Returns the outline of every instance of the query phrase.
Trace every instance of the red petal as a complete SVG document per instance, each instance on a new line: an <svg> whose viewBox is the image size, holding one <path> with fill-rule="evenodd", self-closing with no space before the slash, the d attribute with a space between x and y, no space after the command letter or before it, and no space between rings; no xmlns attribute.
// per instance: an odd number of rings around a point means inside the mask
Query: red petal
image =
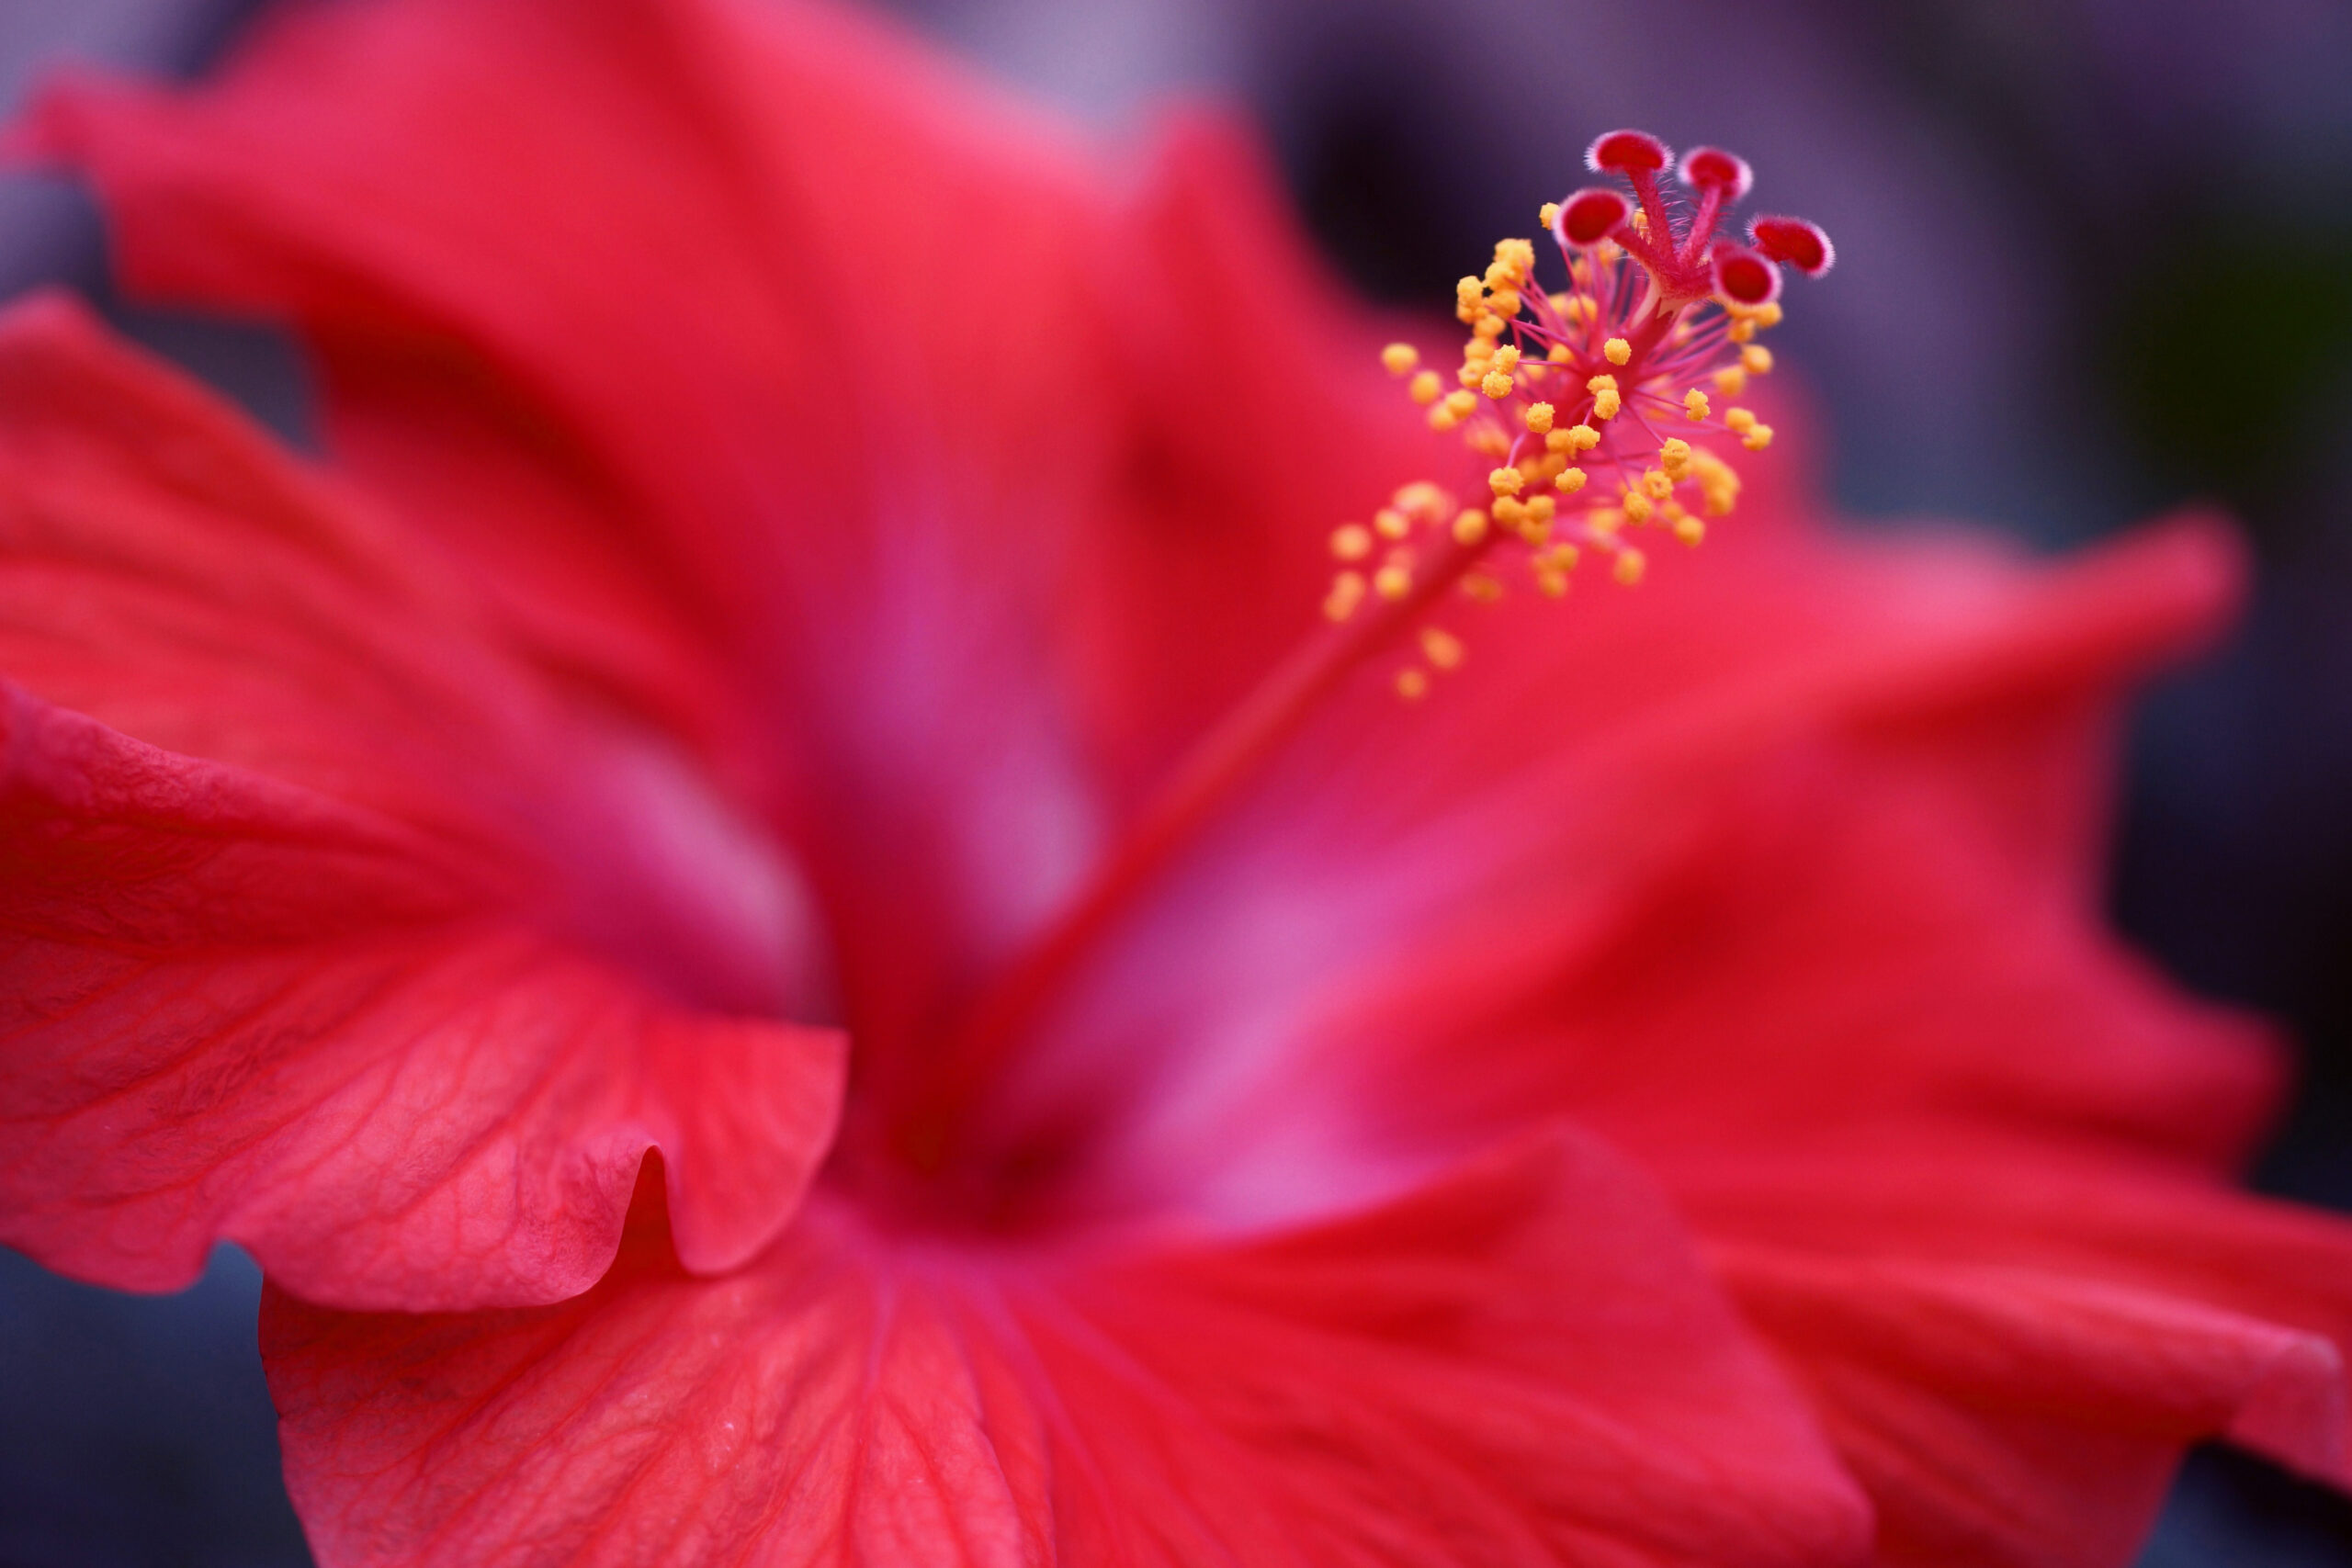
<svg viewBox="0 0 2352 1568"><path fill-rule="evenodd" d="M0 1147L10 1239L69 1271L145 1289L185 1283L218 1235L247 1241L271 1270L326 1300L418 1306L549 1299L592 1280L612 1248L639 1160L653 1145L667 1156L685 1253L700 1268L738 1261L775 1234L828 1142L842 1064L833 1035L695 1012L662 998L684 994L723 1009L779 1003L790 936L780 869L672 743L567 704L498 651L426 550L398 548L365 511L288 464L205 396L109 347L62 306L37 303L0 321L0 670L115 727L9 693L0 853L17 895L4 941L7 1082Z"/></svg>
<svg viewBox="0 0 2352 1568"><path fill-rule="evenodd" d="M770 784L832 907L849 1011L878 1043L934 1009L933 991L995 955L1063 891L1089 847L1092 807L1055 647L1068 621L1073 534L1116 513L1118 400L1074 393L1113 373L1124 347L1093 310L1111 242L1111 182L1050 133L866 17L709 0L413 0L285 11L217 85L183 98L84 87L51 96L40 123L49 147L93 168L117 222L128 279L143 292L293 317L322 353L333 446L416 525L483 562L512 620L551 657L614 655L586 624L636 585L662 602L625 624L667 647L691 628L756 707Z"/></svg>
<svg viewBox="0 0 2352 1568"><path fill-rule="evenodd" d="M1114 1169L1089 1171L1098 1194L1188 1194L1219 1212L1288 1212L1326 1182L1380 1185L1350 1151L1430 1134L1452 1106L1474 1100L1506 1124L1581 1105L1530 1087L1571 1081L1553 1037L1487 1026L1523 1003L1532 1021L1549 1017L1563 970L1607 956L1642 977L1610 993L1639 1010L1692 993L1692 957L1662 890L1719 890L1748 913L1779 909L1777 877L1813 876L1813 834L1841 841L1875 785L1844 761L1890 770L1894 788L1924 794L1973 849L2026 881L2034 908L2077 937L2096 886L2110 707L2120 682L2210 625L2233 596L2236 555L2225 536L2196 525L2156 535L2042 580L1982 549L1919 548L1852 555L1764 518L1742 517L1641 593L1594 593L1564 625L1549 604L1508 601L1473 628L1472 665L1440 703L1407 714L1372 681L1304 737L1251 805L1111 953L1047 1032L1001 1107L1009 1121L1058 1121L1073 1104L1149 1099L1120 1129ZM1834 979L1801 948L1696 995L1756 1025L1748 981ZM1752 819L1780 849L1773 876L1715 877L1709 856L1724 832ZM1857 919L1874 921L1915 900L1897 866L1883 868L1884 906L1856 899ZM2150 1091L2151 1114L2176 1116L2206 1084L2170 1102ZM1390 1058L1419 1064L1392 1091L1378 1066ZM1710 1012L1688 1039L1702 1045L1720 1019ZM1526 1078L1499 1056L1523 1045Z"/></svg>
<svg viewBox="0 0 2352 1568"><path fill-rule="evenodd" d="M17 897L0 962L5 1073L0 1075L0 1191L6 1239L54 1268L123 1288L171 1289L193 1280L216 1238L243 1241L276 1279L322 1300L418 1310L555 1299L586 1287L609 1260L640 1159L650 1147L667 1154L682 1252L699 1268L724 1267L757 1248L789 1212L829 1140L842 1062L837 1037L764 1021L699 1017L666 1006L627 981L467 907L465 883L390 823L217 766L161 752L18 695L4 730L11 767L0 783L0 852Z"/></svg>
<svg viewBox="0 0 2352 1568"><path fill-rule="evenodd" d="M1397 485L1422 475L1430 456L1428 431L1374 358L1382 339L1297 227L1272 157L1250 129L1197 111L1172 121L1135 197L1129 254L1098 280L1132 373L1106 378L1099 392L1134 403L1129 449L1097 527L1080 535L1079 580L1102 588L1069 598L1061 613L1083 636L1070 658L1090 696L1088 724L1128 790L1146 789L1180 750L1293 648L1330 570L1324 530L1301 519L1372 513ZM1354 457L1346 465L1302 463L1270 431L1310 428Z"/></svg>
<svg viewBox="0 0 2352 1568"><path fill-rule="evenodd" d="M2098 1568L2130 1560L2162 1501L2183 1444L2227 1432L2322 1475L2345 1475L2345 1366L2328 1339L2152 1292L2018 1268L1806 1258L1801 1254L1730 1250L1721 1264L1747 1314L1803 1371L1841 1452L1878 1505L1881 1562L1920 1568L2022 1568L2063 1564Z"/></svg>
<svg viewBox="0 0 2352 1568"><path fill-rule="evenodd" d="M1285 1237L1079 1259L1022 1261L890 1244L820 1208L753 1269L727 1281L689 1281L665 1264L654 1232L588 1297L545 1311L451 1319L342 1316L273 1294L265 1311L265 1351L287 1438L289 1483L321 1558L336 1568L453 1560L521 1564L870 1562L1374 1563L1836 1564L1865 1556L1869 1520L1780 1386L1701 1279L1655 1196L1593 1145L1555 1140L1481 1164L1387 1208Z"/></svg>

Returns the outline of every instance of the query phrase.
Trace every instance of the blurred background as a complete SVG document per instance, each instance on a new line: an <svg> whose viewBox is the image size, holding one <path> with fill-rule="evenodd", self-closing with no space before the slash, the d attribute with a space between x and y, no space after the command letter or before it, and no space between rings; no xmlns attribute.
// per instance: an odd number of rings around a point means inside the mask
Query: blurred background
<svg viewBox="0 0 2352 1568"><path fill-rule="evenodd" d="M1331 261L1374 298L1441 309L1500 234L1526 232L1535 203L1580 181L1583 142L1618 123L1733 147L1758 165L1759 203L1822 221L1840 247L1832 285L1796 288L1778 344L1833 412L1835 494L1862 525L1959 516L2058 549L2194 496L2222 500L2244 520L2261 563L2252 612L2228 646L2149 695L2136 720L2111 898L2122 929L2187 984L2286 1019L2305 1044L2305 1083L2258 1179L2269 1190L2352 1210L2352 6L2335 0L1692 0L1616 7L1562 0L897 0L912 22L1118 139L1170 93L1238 100L1259 118ZM230 1251L185 1295L142 1300L71 1286L0 1250L0 1568L274 1568L308 1562L277 1476L274 1427L254 1347L257 1272ZM127 309L107 288L96 214L61 181L0 177L0 297L61 279L92 296L130 333L195 368L296 443L310 443L300 358L271 334ZM2209 1564L2352 1568L2352 1504L2215 1450L2193 1456L2143 1568ZM0 0L0 112L61 60L186 75L232 44L254 0Z"/></svg>

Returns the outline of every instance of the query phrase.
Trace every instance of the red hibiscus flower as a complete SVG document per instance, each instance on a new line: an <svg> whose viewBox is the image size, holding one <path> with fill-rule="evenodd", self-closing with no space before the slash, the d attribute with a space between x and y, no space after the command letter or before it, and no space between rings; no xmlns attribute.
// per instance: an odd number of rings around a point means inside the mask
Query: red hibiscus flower
<svg viewBox="0 0 2352 1568"><path fill-rule="evenodd" d="M1717 536L1639 592L1510 593L1398 678L1393 656L1283 662L1431 604L1422 556L1327 598L1329 524L1374 512L1435 450L1231 133L1193 122L1134 165L1092 155L864 21L717 0L353 0L284 15L220 82L187 97L89 85L51 96L29 141L95 174L139 289L296 323L322 370L329 468L309 468L56 299L19 304L0 326L0 849L6 877L0 1235L82 1279L168 1289L232 1237L270 1276L262 1334L296 1502L326 1563L2086 1564L2126 1558L2185 1442L2217 1434L2342 1483L2352 1234L2227 1190L2277 1091L2278 1060L2259 1029L2181 998L2098 930L2096 860L2118 690L2225 612L2236 568L2225 532L2191 519L2048 571L1956 537L1878 547L1831 538L1777 474L1804 468L1796 417ZM1668 308L1706 290L1760 306L1780 263L1826 264L1802 225L1667 254L1641 146L1601 144L1640 205L1583 192L1554 216L1564 241L1633 252ZM1522 485L1569 494L1535 374L1487 328L1470 434L1510 411L1491 511L1430 547L1553 523ZM1620 558L1645 473L1577 525ZM1746 171L1714 153L1685 163L1708 226ZM1477 323L1526 277L1509 254L1463 301ZM1579 405L1642 418L1635 368Z"/></svg>

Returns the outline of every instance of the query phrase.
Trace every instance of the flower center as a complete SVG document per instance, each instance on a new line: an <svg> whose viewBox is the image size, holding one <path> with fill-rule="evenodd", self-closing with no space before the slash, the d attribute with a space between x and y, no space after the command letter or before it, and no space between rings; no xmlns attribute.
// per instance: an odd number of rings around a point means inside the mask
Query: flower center
<svg viewBox="0 0 2352 1568"><path fill-rule="evenodd" d="M1539 593L1559 598L1586 558L1605 558L1618 584L1637 584L1646 562L1633 535L1657 527L1688 547L1702 543L1709 517L1732 511L1740 479L1719 446L1762 451L1773 431L1735 400L1773 361L1757 335L1779 322L1781 265L1818 276L1835 258L1826 234L1802 219L1757 218L1744 244L1717 231L1752 181L1746 162L1716 148L1694 148L1677 160L1657 138L1625 130L1595 140L1586 161L1625 186L1582 187L1539 213L1559 252L1566 288L1547 292L1530 240L1502 240L1486 274L1459 281L1456 315L1470 330L1453 390L1411 344L1391 344L1382 357L1439 432L1458 432L1472 457L1460 487L1425 480L1404 486L1370 522L1336 528L1330 545L1338 562L1317 629L1195 744L1078 895L945 1036L919 1094L894 1115L888 1140L899 1172L954 1206L1000 1213L1018 1205L1008 1169L1052 1163L1034 1151L970 1169L965 1119L1043 1013L1195 833L1345 679L1403 646L1413 649L1393 677L1400 697L1418 701L1465 659L1465 637L1445 623L1504 594L1509 571L1522 569ZM1672 167L1689 196L1670 200L1658 177Z"/></svg>

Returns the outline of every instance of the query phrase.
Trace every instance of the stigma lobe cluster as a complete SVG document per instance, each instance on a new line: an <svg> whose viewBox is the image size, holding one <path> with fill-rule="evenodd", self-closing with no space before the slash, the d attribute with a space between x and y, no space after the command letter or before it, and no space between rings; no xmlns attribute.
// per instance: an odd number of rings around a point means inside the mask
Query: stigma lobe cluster
<svg viewBox="0 0 2352 1568"><path fill-rule="evenodd" d="M1323 604L1328 618L1346 623L1369 598L1406 601L1432 570L1456 578L1468 598L1491 603L1505 586L1485 558L1504 540L1521 546L1535 590L1559 598L1585 556L1603 557L1619 584L1638 583L1647 558L1631 535L1654 526L1693 547L1705 538L1706 521L1734 510L1741 480L1719 448L1765 449L1774 431L1736 400L1774 361L1757 335L1781 322L1781 266L1819 276L1835 257L1820 228L1793 217L1758 217L1746 244L1719 232L1725 214L1753 185L1747 162L1716 147L1694 147L1680 158L1646 132L1619 130L1594 140L1586 155L1592 170L1619 176L1629 189L1585 186L1538 214L1559 249L1566 287L1547 290L1530 240L1501 240L1483 276L1464 276L1457 285L1456 317L1470 329L1453 389L1410 344L1390 344L1382 356L1440 432L1458 432L1470 452L1491 465L1470 504L1431 481L1403 486L1370 523L1340 525L1329 541L1340 567ZM1464 652L1459 637L1432 625L1420 629L1419 650L1430 670L1455 669ZM1415 663L1397 673L1399 694L1415 699L1429 690L1429 671ZM1671 167L1689 194L1688 203L1669 202L1659 177Z"/></svg>

